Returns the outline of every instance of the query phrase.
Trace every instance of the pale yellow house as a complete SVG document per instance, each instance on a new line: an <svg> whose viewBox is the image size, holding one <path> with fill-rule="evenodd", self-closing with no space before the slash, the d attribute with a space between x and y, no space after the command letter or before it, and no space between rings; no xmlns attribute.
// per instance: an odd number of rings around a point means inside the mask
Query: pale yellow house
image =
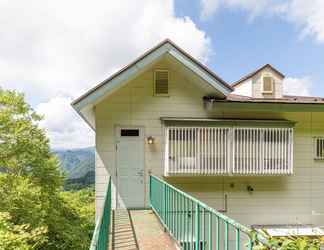
<svg viewBox="0 0 324 250"><path fill-rule="evenodd" d="M148 206L148 178L151 173L160 177L184 191L242 223L248 225L258 225L309 224L324 227L324 98L314 97L287 96L283 94L283 83L284 75L270 65L266 65L231 85L227 83L169 40L165 40L139 58L73 102L73 107L96 132L96 200L97 212L101 209L108 176L112 177L113 184L114 206L124 206L130 208L144 208Z"/></svg>

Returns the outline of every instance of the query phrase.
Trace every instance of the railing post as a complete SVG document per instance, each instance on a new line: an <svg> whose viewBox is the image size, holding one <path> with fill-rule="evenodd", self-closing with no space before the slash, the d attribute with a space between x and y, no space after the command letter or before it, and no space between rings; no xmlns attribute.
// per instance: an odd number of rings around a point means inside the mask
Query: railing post
<svg viewBox="0 0 324 250"><path fill-rule="evenodd" d="M195 220L195 249L198 250L200 249L200 207L198 203L196 203L196 207Z"/></svg>
<svg viewBox="0 0 324 250"><path fill-rule="evenodd" d="M165 168L164 173L166 176L170 173L169 168L169 154L170 156L169 147L169 129L168 126L165 130L165 150L164 163Z"/></svg>
<svg viewBox="0 0 324 250"><path fill-rule="evenodd" d="M152 206L152 177L153 176L149 175L149 202L151 208Z"/></svg>
<svg viewBox="0 0 324 250"><path fill-rule="evenodd" d="M163 182L163 213L164 221L166 221L166 186Z"/></svg>
<svg viewBox="0 0 324 250"><path fill-rule="evenodd" d="M224 221L224 228L225 226L224 230L225 228L224 237L224 250L228 250L229 248L229 225L227 221Z"/></svg>
<svg viewBox="0 0 324 250"><path fill-rule="evenodd" d="M110 176L109 180L106 193L105 195L104 204L101 213L96 222L95 230L91 241L90 250L96 250L107 249L109 244L109 235L110 231L111 213L111 178Z"/></svg>
<svg viewBox="0 0 324 250"><path fill-rule="evenodd" d="M240 231L237 227L236 232L236 250L240 250Z"/></svg>

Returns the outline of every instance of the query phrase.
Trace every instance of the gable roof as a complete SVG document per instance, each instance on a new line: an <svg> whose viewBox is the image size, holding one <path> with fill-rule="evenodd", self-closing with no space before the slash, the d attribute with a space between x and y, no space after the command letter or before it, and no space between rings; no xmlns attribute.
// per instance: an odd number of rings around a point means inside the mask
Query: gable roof
<svg viewBox="0 0 324 250"><path fill-rule="evenodd" d="M162 56L163 54L168 53L170 54L180 61L187 67L193 71L198 74L215 88L226 96L233 90L232 86L227 83L221 78L208 68L179 47L169 39L165 39L165 40L146 52L135 60L90 90L72 102L72 106L78 111L79 111L85 106L96 101L99 98L107 94L114 86L108 87L108 85L113 85L113 81L119 78L117 82L124 81L129 75L138 72L138 68L142 67L150 61L155 60ZM100 94L99 91L103 91Z"/></svg>
<svg viewBox="0 0 324 250"><path fill-rule="evenodd" d="M270 68L272 70L276 73L283 78L285 77L285 75L275 68L270 64L267 64L250 73L244 76L240 79L232 84L232 87L236 87L246 80L254 76L266 68Z"/></svg>

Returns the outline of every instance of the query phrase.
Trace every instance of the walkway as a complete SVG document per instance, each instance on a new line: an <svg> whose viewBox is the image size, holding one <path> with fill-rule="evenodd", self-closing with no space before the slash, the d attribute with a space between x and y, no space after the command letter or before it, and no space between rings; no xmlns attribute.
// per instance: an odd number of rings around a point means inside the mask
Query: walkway
<svg viewBox="0 0 324 250"><path fill-rule="evenodd" d="M112 245L114 250L138 250L136 249L145 250L176 250L176 244L166 231L165 232L159 220L151 210L118 210L114 212L113 236Z"/></svg>

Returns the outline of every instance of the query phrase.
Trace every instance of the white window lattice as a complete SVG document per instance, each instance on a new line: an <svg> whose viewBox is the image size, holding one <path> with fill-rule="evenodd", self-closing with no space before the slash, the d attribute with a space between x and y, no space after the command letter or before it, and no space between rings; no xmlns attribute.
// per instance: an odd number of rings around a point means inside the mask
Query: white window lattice
<svg viewBox="0 0 324 250"><path fill-rule="evenodd" d="M261 174L267 175L286 174L291 174L293 171L293 128L256 128L210 127L177 127L174 126L166 128L165 170L166 174L198 174L207 175L230 174L248 175Z"/></svg>

